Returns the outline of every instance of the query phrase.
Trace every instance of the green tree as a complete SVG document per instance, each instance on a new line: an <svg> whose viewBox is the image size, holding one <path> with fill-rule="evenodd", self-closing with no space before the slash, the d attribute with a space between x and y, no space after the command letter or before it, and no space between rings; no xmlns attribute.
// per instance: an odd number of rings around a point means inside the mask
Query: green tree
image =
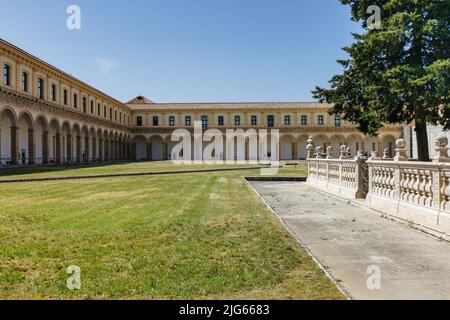
<svg viewBox="0 0 450 320"><path fill-rule="evenodd" d="M384 123L390 124L395 123L415 124L419 157L420 161L429 161L427 123L442 125L446 131L450 129L450 108L449 104L450 84L450 0L339 0L345 5L351 5L352 20L360 22L366 31L362 34L353 34L355 42L349 47L343 48L350 58L338 61L343 67L343 73L332 77L329 89L317 87L313 92L315 98L335 105L330 111L331 114L340 114L344 119L359 124L359 130L367 134L376 135ZM372 17L371 5L377 5L381 10L381 28L371 28Z"/></svg>

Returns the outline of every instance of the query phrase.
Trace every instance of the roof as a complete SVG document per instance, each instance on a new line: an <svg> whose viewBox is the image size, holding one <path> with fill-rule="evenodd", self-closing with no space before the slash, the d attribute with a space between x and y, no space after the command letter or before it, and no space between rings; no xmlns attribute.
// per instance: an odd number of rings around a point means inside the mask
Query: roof
<svg viewBox="0 0 450 320"><path fill-rule="evenodd" d="M246 109L251 110L262 109L260 110L269 109L328 109L332 107L332 105L327 103L307 102L247 102L245 103L152 103L148 104L142 103L133 104L129 103L127 105L133 109L138 110L219 110L239 110Z"/></svg>
<svg viewBox="0 0 450 320"><path fill-rule="evenodd" d="M147 98L143 96L138 96L126 103L127 104L140 105L151 104L155 104L154 102Z"/></svg>

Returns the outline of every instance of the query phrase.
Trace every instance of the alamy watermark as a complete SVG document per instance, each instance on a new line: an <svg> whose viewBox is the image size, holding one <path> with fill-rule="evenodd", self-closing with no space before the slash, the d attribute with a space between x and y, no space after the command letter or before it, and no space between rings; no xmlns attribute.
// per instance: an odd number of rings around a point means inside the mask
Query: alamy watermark
<svg viewBox="0 0 450 320"><path fill-rule="evenodd" d="M370 30L376 30L381 29L381 8L376 5L372 5L367 8L366 14L370 14L370 15L366 21L367 28Z"/></svg>
<svg viewBox="0 0 450 320"><path fill-rule="evenodd" d="M67 7L66 12L69 16L67 18L66 22L66 26L68 30L81 30L81 8L77 5L71 5Z"/></svg>
<svg viewBox="0 0 450 320"><path fill-rule="evenodd" d="M67 279L66 281L66 285L69 290L80 290L81 288L81 270L80 266L72 265L67 268L66 273L70 275Z"/></svg>
<svg viewBox="0 0 450 320"><path fill-rule="evenodd" d="M368 289L372 291L375 290L381 290L381 269L378 265L372 265L367 268L367 273L369 276L366 283Z"/></svg>

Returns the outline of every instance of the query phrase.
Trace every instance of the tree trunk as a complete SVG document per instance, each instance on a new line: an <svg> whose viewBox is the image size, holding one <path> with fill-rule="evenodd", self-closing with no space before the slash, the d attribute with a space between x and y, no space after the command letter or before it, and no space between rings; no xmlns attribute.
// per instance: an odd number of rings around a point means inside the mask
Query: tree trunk
<svg viewBox="0 0 450 320"><path fill-rule="evenodd" d="M427 129L427 125L426 120L422 117L417 116L416 121L415 129L416 133L416 137L418 153L418 160L421 161L430 161L429 153L428 138Z"/></svg>

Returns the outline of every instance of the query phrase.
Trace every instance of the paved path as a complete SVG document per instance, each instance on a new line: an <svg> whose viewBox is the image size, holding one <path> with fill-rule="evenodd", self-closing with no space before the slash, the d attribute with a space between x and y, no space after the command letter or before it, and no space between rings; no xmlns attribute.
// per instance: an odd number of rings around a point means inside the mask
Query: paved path
<svg viewBox="0 0 450 320"><path fill-rule="evenodd" d="M251 182L251 184L269 205L329 272L354 299L450 299L450 244L394 221L383 218L378 214L337 198L316 191L299 182ZM381 276L381 290L369 290L367 284L369 276L367 268L371 267L379 268Z"/></svg>

